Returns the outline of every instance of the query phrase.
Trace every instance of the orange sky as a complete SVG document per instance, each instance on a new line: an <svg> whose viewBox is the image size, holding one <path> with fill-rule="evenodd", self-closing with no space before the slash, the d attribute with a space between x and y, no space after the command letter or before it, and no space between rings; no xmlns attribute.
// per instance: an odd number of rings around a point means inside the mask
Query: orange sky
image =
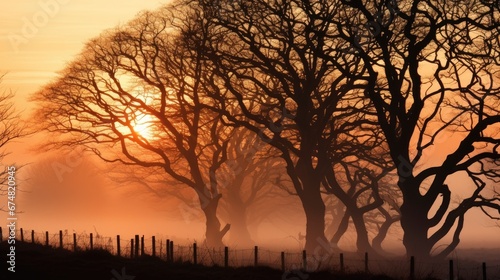
<svg viewBox="0 0 500 280"><path fill-rule="evenodd" d="M140 11L146 9L154 9L167 1L153 0L25 0L21 1L2 1L0 12L0 73L7 73L0 87L15 92L19 103L25 107L24 101L30 94L49 81L82 49L84 43L93 37L98 36L103 30L125 23L131 19Z"/></svg>
<svg viewBox="0 0 500 280"><path fill-rule="evenodd" d="M58 71L63 69L82 48L85 42L91 38L97 36L104 30L126 22L133 18L135 14L144 9L155 9L166 1L151 0L24 0L22 1L3 1L0 7L0 73L7 73L0 85L1 91L12 90L16 95L17 108L21 110L30 106L25 102L28 96L55 77ZM464 232L463 240L474 246L480 246L487 239L494 240L499 232L497 228L492 230L493 223L483 216L477 215L478 211L468 216L466 227L470 229ZM23 157L23 149L15 150L8 159ZM483 235L480 239L475 238L479 227Z"/></svg>

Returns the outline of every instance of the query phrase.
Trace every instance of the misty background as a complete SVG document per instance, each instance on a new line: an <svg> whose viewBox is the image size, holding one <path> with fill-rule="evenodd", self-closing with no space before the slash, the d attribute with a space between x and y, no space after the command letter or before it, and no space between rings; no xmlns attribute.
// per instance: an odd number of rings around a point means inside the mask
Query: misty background
<svg viewBox="0 0 500 280"><path fill-rule="evenodd" d="M16 175L19 183L17 199L19 213L19 226L28 230L56 232L63 229L72 232L92 232L106 236L125 235L155 235L187 242L204 240L204 219L195 192L167 178L156 176L147 170L131 166L126 167L103 163L97 158L80 150L60 150L42 151L35 147L51 136L45 135L35 135L4 147L11 153L4 158L3 164L15 164L22 167ZM105 30L128 21L142 9L158 7L161 3L137 1L119 9L120 13L110 16L105 7L98 6L94 0L83 3L73 1L59 2L57 13L49 14L47 23L36 27L36 32L23 43L14 48L7 35L3 37L0 59L4 63L1 70L7 74L0 85L3 91L13 91L16 95L15 105L27 116L31 109L25 103L28 96L57 76L56 72L60 70L82 49L84 42ZM232 228L224 238L224 242L230 246L240 248L250 248L254 245L295 249L303 248L306 221L299 198L288 193L292 188L285 178L277 180L276 174L267 174L260 183L258 199L249 206L243 218L247 220L248 232L236 232ZM497 224L483 215L480 210L473 209L466 214L466 226L461 235L460 248L476 248L481 247L500 248L499 229ZM26 19L31 20L34 14L46 11L34 0L32 3L10 4L12 9L4 9L2 17L2 34L21 33ZM449 136L437 139L434 150L426 152L427 162L440 161L459 144ZM217 212L223 224L236 222L238 217L231 217L231 196L226 193L231 191L228 185L220 190L223 194L220 207ZM401 243L402 231L397 222L391 229L383 245L389 252L403 253L404 249ZM339 243L340 249L355 251L356 234L351 222L347 233L343 235ZM327 226L338 221L335 208L339 201L327 201ZM261 163L257 166L265 166L255 172L260 174L269 170L284 174L284 167L278 163ZM251 172L242 183L248 189L258 178ZM114 0L106 3L108 9L119 4ZM461 182L465 179L459 175L452 178L456 183ZM252 194L244 193L242 197L247 200ZM0 212L0 219L6 219L6 213ZM463 195L459 193L452 199L458 199ZM83 32L71 32L79 29ZM478 238L478 227L481 233Z"/></svg>

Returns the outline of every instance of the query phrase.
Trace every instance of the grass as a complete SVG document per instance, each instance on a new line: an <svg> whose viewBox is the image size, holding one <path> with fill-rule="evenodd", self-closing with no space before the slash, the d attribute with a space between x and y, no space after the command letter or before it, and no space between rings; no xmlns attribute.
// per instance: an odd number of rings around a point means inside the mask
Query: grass
<svg viewBox="0 0 500 280"><path fill-rule="evenodd" d="M285 272L267 267L250 267L228 268L216 266L209 267L185 262L168 263L156 257L146 256L135 259L114 256L106 250L100 249L74 252L63 249L59 249L36 244L24 243L16 241L16 273L8 272L7 255L9 246L6 242L0 243L0 262L2 266L0 273L0 279L28 279L53 280L66 279L77 280L81 279L90 280L96 279L117 280L166 279L170 280L187 279L219 279L223 280L236 279L241 280L260 279L265 280L270 279L277 280L281 279L300 280L344 279L349 280L388 280L393 278L381 275L371 275L363 273L358 273L346 275L337 274L326 271L312 272ZM121 274L124 268L125 274Z"/></svg>

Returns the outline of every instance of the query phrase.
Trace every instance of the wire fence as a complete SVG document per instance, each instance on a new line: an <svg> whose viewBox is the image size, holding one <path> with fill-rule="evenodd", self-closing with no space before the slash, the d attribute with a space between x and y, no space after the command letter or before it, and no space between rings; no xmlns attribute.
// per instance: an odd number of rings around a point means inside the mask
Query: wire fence
<svg viewBox="0 0 500 280"><path fill-rule="evenodd" d="M265 266L286 271L299 270L306 271L327 270L344 273L365 272L376 274L384 274L397 279L419 279L432 278L441 279L500 280L500 253L499 260L490 260L488 264L481 260L453 259L438 262L428 261L420 261L413 258L370 258L368 253L362 254L345 252L319 256L314 254L309 254L305 251L299 252L281 251L281 252L256 246L250 249L210 248L202 244L193 243L189 244L179 244L169 239L142 236L136 235L131 238L123 238L119 235L112 237L89 233L77 233L64 230L53 233L19 229L15 234L15 239L23 242L32 243L75 251L102 249L120 257L133 258L147 255L157 257L168 262L189 262L209 266L239 267L248 266ZM0 243L8 238L10 233L5 234L0 226Z"/></svg>

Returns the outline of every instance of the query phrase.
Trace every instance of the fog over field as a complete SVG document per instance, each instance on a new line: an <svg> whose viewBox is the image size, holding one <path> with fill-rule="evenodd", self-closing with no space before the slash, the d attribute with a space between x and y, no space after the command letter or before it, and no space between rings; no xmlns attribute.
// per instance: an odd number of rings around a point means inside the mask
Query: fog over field
<svg viewBox="0 0 500 280"><path fill-rule="evenodd" d="M386 265L391 259L402 263L391 268L407 271L415 259L432 273L451 259L460 260L456 266L485 270L487 261L490 275L498 272L500 244L500 9L499 1L393 1L291 0L223 1L96 1L41 0L6 3L0 22L0 161L5 169L0 175L0 218L3 222L1 239L45 242L74 251L102 246L110 255L120 255L121 248L132 260L140 254L156 256L157 246L164 261L186 257L206 265L209 259L228 262L230 249L233 265L248 265L266 264L286 272L326 268L344 273L343 257L368 272L368 258ZM15 246L9 247L10 269L15 268ZM291 269L293 262L302 263L302 270Z"/></svg>

